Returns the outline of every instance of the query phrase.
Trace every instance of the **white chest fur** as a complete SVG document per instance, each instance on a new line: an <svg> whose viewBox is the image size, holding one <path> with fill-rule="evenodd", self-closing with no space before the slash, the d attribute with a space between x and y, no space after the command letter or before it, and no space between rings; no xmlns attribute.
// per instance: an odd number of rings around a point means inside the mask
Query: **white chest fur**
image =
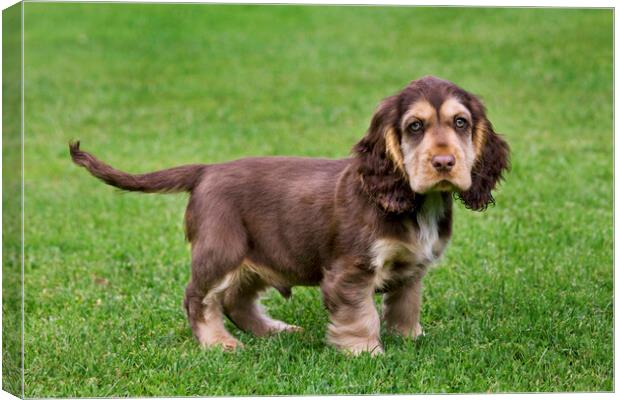
<svg viewBox="0 0 620 400"><path fill-rule="evenodd" d="M374 242L371 249L372 264L375 270L375 287L380 288L390 281L397 279L404 279L420 273L438 257L443 244L439 238L438 220L442 217L444 208L440 196L428 199L416 217L417 229L409 221L407 240L403 241L392 239L379 239ZM394 267L397 263L401 265L400 269Z"/></svg>

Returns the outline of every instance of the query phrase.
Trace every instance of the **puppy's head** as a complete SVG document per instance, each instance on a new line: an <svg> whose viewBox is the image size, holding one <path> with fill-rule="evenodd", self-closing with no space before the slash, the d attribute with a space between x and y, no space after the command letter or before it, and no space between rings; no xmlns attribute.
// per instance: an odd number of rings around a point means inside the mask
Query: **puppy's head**
<svg viewBox="0 0 620 400"><path fill-rule="evenodd" d="M433 77L425 77L411 83L399 93L384 100L373 115L367 134L353 149L360 162L358 168L363 186L367 192L385 211L400 213L413 209L415 193L444 192L454 192L469 209L483 210L494 201L491 193L508 165L509 148L506 142L494 132L483 105L476 97L450 82Z"/></svg>

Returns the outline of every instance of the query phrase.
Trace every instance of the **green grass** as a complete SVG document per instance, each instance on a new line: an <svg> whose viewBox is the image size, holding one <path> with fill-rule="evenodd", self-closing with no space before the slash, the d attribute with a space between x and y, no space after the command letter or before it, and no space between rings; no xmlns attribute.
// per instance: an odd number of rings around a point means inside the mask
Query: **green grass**
<svg viewBox="0 0 620 400"><path fill-rule="evenodd" d="M2 183L2 253L3 271L2 278L2 389L18 396L23 396L22 387L22 306L21 245L22 217L21 212L22 194L21 155L21 70L21 7L19 4L2 11L2 50L3 54L2 123L3 138L2 159L3 176Z"/></svg>
<svg viewBox="0 0 620 400"><path fill-rule="evenodd" d="M28 397L268 394L613 391L612 212L612 10L408 8L400 7L333 7L70 4L25 4L26 143L25 392ZM236 354L201 350L191 336L182 307L183 291L189 277L189 250L182 231L186 195L155 196L117 193L70 163L66 143L73 138L114 166L137 173L195 161L212 163L253 155L292 155L344 157L364 132L377 102L427 73L448 79L484 97L492 122L512 145L512 171L496 196L497 206L479 214L457 206L453 241L440 265L426 276L422 320L427 336L413 343L384 333L385 357L345 357L323 343L327 318L317 288L296 288L289 302L269 291L264 302L274 317L305 327L304 333L257 338L230 328L247 346Z"/></svg>

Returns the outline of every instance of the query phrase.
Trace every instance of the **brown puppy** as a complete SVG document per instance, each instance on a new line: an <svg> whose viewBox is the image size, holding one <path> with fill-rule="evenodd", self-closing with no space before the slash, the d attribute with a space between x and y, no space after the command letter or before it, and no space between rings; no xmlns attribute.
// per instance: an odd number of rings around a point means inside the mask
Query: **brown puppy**
<svg viewBox="0 0 620 400"><path fill-rule="evenodd" d="M192 271L184 302L192 332L202 345L235 348L241 344L224 328L224 313L240 328L258 335L300 329L268 317L257 302L260 291L273 286L287 297L294 285L320 285L331 320L328 329L328 341L340 349L356 354L362 352L381 353L380 318L373 302L373 293L383 292L383 317L388 327L405 336L414 338L423 333L420 323L421 284L428 266L441 255L451 234L452 195L473 210L483 210L494 201L491 193L508 165L509 146L493 129L485 114L485 108L476 97L451 83L434 77L426 77L412 82L400 92L384 100L375 112L366 136L353 147L353 157L339 160L282 157L248 158L220 164L183 166L152 173L132 175L117 170L79 149L79 142L69 145L73 161L104 182L125 190L148 192L190 192L190 197L185 216L187 238L192 245Z"/></svg>

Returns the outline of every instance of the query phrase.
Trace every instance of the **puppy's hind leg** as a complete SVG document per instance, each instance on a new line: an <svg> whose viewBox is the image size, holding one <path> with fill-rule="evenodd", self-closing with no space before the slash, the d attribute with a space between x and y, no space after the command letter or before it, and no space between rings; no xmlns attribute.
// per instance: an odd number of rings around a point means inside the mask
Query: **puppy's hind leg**
<svg viewBox="0 0 620 400"><path fill-rule="evenodd" d="M245 331L250 332L257 336L264 336L272 333L301 331L301 328L269 317L260 304L259 299L259 294L269 286L258 274L242 266L236 276L237 280L231 285L226 290L223 294L223 302L224 310L226 314L236 326Z"/></svg>
<svg viewBox="0 0 620 400"><path fill-rule="evenodd" d="M186 289L185 306L192 331L194 335L201 345L206 348L220 346L227 350L231 350L241 346L241 343L230 334L225 328L223 319L221 301L221 287L215 287L208 291L200 290L191 280ZM227 281L223 280L219 285L225 285Z"/></svg>
<svg viewBox="0 0 620 400"><path fill-rule="evenodd" d="M222 311L222 304L223 294L230 285L237 280L238 268L246 250L245 233L240 229L235 231L231 230L231 220L227 220L226 229L217 229L220 224L206 225L211 229L192 239L192 277L187 287L184 303L191 328L194 335L203 347L221 346L225 349L234 349L241 346L241 342L234 338L225 328Z"/></svg>

